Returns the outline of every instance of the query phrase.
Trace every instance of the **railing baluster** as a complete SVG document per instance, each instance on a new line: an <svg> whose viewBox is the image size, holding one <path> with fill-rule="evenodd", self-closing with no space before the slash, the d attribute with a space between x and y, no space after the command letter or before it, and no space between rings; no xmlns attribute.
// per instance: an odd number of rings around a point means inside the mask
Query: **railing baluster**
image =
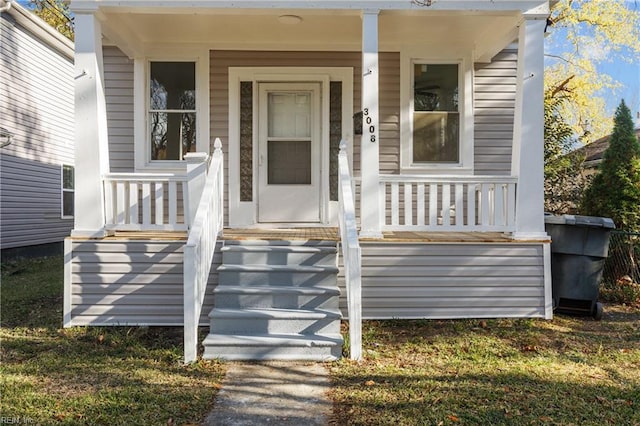
<svg viewBox="0 0 640 426"><path fill-rule="evenodd" d="M391 225L399 225L399 183L395 182L391 184L391 207L392 211L391 216Z"/></svg>
<svg viewBox="0 0 640 426"><path fill-rule="evenodd" d="M145 181L142 185L142 197L143 217L142 224L147 226L151 224L151 183Z"/></svg>
<svg viewBox="0 0 640 426"><path fill-rule="evenodd" d="M168 222L169 220L169 225L177 225L177 187L176 182L171 181L173 182L169 182L168 193L168 204L169 212L168 210L169 217Z"/></svg>
<svg viewBox="0 0 640 426"><path fill-rule="evenodd" d="M435 227L438 225L437 221L438 213L437 209L438 201L438 184L429 184L429 224L431 227Z"/></svg>
<svg viewBox="0 0 640 426"><path fill-rule="evenodd" d="M164 184L157 182L155 184L155 224L160 225L164 224Z"/></svg>
<svg viewBox="0 0 640 426"><path fill-rule="evenodd" d="M508 183L507 186L507 227L511 228L515 227L515 219L516 187L516 183Z"/></svg>
<svg viewBox="0 0 640 426"><path fill-rule="evenodd" d="M413 202L412 191L413 187L410 182L405 182L404 185L404 225L413 225Z"/></svg>
<svg viewBox="0 0 640 426"><path fill-rule="evenodd" d="M138 224L138 199L139 195L138 190L138 185L135 181L130 183L129 198L129 224Z"/></svg>
<svg viewBox="0 0 640 426"><path fill-rule="evenodd" d="M127 204L125 200L127 199L125 193L125 189L127 185L127 182L118 182L116 189L116 204L117 208L116 221L119 223L123 223L126 217L126 212L125 205Z"/></svg>
<svg viewBox="0 0 640 426"><path fill-rule="evenodd" d="M488 227L490 223L489 224L490 213L489 190L489 184L484 183L480 185L481 189L481 193L480 197L481 201L481 225L484 227Z"/></svg>
<svg viewBox="0 0 640 426"><path fill-rule="evenodd" d="M463 188L463 184L457 183L455 186L455 227L463 227L464 223L463 216L464 218L464 203Z"/></svg>
<svg viewBox="0 0 640 426"><path fill-rule="evenodd" d="M451 193L449 184L442 184L442 224L445 228L451 226L451 218L450 201Z"/></svg>
<svg viewBox="0 0 640 426"><path fill-rule="evenodd" d="M504 186L501 184L495 184L494 189L494 226L504 226L504 214L505 210L504 203Z"/></svg>
<svg viewBox="0 0 640 426"><path fill-rule="evenodd" d="M467 220L466 225L470 227L474 227L477 223L476 218L476 184L470 182L467 186Z"/></svg>
<svg viewBox="0 0 640 426"><path fill-rule="evenodd" d="M418 183L417 186L417 226L425 226L425 187L423 183Z"/></svg>

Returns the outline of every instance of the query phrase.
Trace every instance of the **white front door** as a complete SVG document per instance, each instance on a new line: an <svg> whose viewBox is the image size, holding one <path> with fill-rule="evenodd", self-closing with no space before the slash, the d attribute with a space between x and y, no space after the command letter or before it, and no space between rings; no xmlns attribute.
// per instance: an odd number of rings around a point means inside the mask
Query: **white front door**
<svg viewBox="0 0 640 426"><path fill-rule="evenodd" d="M260 83L259 88L258 199L258 222L282 223L297 222L312 223L321 221L321 156L321 132L320 83Z"/></svg>

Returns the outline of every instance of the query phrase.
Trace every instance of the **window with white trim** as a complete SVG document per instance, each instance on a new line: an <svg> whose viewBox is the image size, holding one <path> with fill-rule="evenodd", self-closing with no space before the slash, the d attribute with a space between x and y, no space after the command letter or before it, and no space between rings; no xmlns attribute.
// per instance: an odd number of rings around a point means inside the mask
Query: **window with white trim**
<svg viewBox="0 0 640 426"><path fill-rule="evenodd" d="M435 59L419 58L406 52L402 56L401 98L403 106L401 110L401 173L473 174L474 137L473 132L472 78L473 73L470 58L449 59L440 57Z"/></svg>
<svg viewBox="0 0 640 426"><path fill-rule="evenodd" d="M149 65L148 133L150 162L172 160L182 160L187 152L196 152L196 62L166 62L152 61Z"/></svg>
<svg viewBox="0 0 640 426"><path fill-rule="evenodd" d="M456 165L460 163L460 129L458 64L436 64L414 63L413 70L413 101L412 122L413 126L412 139L412 164L444 163Z"/></svg>
<svg viewBox="0 0 640 426"><path fill-rule="evenodd" d="M209 105L209 50L204 48L193 49L181 48L179 52L167 52L164 47L153 46L150 50L151 56L134 59L134 163L136 172L183 173L186 169L185 155L189 152L209 152Z"/></svg>
<svg viewBox="0 0 640 426"><path fill-rule="evenodd" d="M73 218L74 214L74 199L75 195L74 174L74 167L69 165L61 165L61 218Z"/></svg>

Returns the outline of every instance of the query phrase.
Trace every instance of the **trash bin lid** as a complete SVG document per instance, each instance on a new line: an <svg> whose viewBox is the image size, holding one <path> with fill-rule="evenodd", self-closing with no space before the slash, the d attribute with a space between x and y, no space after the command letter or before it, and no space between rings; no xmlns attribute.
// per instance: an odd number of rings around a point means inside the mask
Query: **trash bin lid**
<svg viewBox="0 0 640 426"><path fill-rule="evenodd" d="M590 216L572 215L565 214L560 216L553 216L545 215L545 224L568 225L583 226L612 229L615 229L615 225L612 219L603 217Z"/></svg>

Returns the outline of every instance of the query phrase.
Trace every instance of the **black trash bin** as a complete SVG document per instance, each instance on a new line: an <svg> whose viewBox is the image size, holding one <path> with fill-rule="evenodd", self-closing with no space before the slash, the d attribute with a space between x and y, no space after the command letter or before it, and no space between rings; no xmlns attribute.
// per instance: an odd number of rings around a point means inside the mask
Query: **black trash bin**
<svg viewBox="0 0 640 426"><path fill-rule="evenodd" d="M585 216L564 215L562 216L545 216L545 227L552 240L551 246L552 288L554 307L555 311L561 313L584 315L591 315L597 320L601 319L603 311L602 306L598 301L599 285L608 251L610 231L615 228L614 222L609 218Z"/></svg>

